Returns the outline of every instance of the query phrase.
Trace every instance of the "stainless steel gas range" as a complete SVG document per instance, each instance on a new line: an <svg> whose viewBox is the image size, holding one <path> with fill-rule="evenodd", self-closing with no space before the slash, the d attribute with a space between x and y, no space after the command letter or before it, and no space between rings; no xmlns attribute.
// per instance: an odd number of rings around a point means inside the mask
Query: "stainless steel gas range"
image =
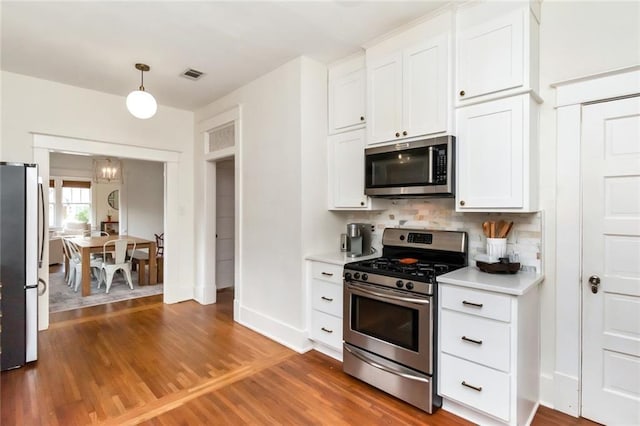
<svg viewBox="0 0 640 426"><path fill-rule="evenodd" d="M382 257L350 263L344 265L344 311L343 336L344 340L343 371L403 400L429 413L441 405L441 399L437 394L436 383L437 367L435 358L437 341L437 276L467 265L467 237L465 232L388 228L384 230Z"/></svg>

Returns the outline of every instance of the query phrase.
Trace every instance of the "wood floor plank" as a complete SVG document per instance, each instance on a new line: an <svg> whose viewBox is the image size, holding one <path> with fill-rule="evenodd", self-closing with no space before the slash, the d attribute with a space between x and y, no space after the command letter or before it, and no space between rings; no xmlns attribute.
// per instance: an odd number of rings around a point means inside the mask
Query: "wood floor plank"
<svg viewBox="0 0 640 426"><path fill-rule="evenodd" d="M216 305L200 305L193 301L167 305L157 296L53 314L50 329L39 334L40 361L22 368L2 373L0 377L0 424L5 425L82 425L99 424L198 425L205 424L228 425L248 424L335 425L372 424L439 425L469 425L466 421L440 409L432 416L343 373L340 363L315 351L298 354L234 322L232 292L221 292ZM541 406L533 425L593 425L584 419L575 419Z"/></svg>

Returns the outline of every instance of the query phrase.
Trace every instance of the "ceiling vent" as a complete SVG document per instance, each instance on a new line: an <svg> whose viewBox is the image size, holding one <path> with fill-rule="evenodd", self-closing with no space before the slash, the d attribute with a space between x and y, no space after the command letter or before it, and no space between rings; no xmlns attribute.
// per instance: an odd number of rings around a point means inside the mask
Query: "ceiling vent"
<svg viewBox="0 0 640 426"><path fill-rule="evenodd" d="M181 76L191 80L198 80L205 74L202 72L194 69L188 68L190 69L186 69L182 74L181 72Z"/></svg>

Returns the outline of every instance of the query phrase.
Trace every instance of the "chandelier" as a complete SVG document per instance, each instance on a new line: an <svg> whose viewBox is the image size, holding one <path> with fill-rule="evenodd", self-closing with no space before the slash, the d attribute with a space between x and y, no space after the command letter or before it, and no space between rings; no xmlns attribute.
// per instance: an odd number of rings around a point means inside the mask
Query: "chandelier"
<svg viewBox="0 0 640 426"><path fill-rule="evenodd" d="M121 161L117 159L106 158L104 159L93 159L93 181L97 183L122 183L122 172Z"/></svg>

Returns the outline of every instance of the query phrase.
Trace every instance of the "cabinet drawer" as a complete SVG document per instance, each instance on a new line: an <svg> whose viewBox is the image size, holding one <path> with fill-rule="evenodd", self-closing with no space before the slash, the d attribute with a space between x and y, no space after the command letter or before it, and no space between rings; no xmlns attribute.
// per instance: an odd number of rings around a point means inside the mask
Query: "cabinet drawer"
<svg viewBox="0 0 640 426"><path fill-rule="evenodd" d="M313 309L311 317L311 326L310 335L311 339L321 342L336 349L342 350L342 319Z"/></svg>
<svg viewBox="0 0 640 426"><path fill-rule="evenodd" d="M312 262L312 278L332 282L338 284L342 284L342 276L343 266L331 264L320 262Z"/></svg>
<svg viewBox="0 0 640 426"><path fill-rule="evenodd" d="M442 351L484 365L498 369L508 373L510 369L510 325L506 323L478 317L443 309L441 313L441 320L440 331Z"/></svg>
<svg viewBox="0 0 640 426"><path fill-rule="evenodd" d="M511 297L506 295L460 287L441 285L441 306L444 308L479 316L506 322L510 322L511 316Z"/></svg>
<svg viewBox="0 0 640 426"><path fill-rule="evenodd" d="M330 314L337 317L342 317L343 311L342 301L343 299L343 292L342 283L341 285L315 279L312 282L312 308L316 310Z"/></svg>
<svg viewBox="0 0 640 426"><path fill-rule="evenodd" d="M508 374L445 354L441 354L440 381L441 395L450 398L509 422L510 414L510 378Z"/></svg>

